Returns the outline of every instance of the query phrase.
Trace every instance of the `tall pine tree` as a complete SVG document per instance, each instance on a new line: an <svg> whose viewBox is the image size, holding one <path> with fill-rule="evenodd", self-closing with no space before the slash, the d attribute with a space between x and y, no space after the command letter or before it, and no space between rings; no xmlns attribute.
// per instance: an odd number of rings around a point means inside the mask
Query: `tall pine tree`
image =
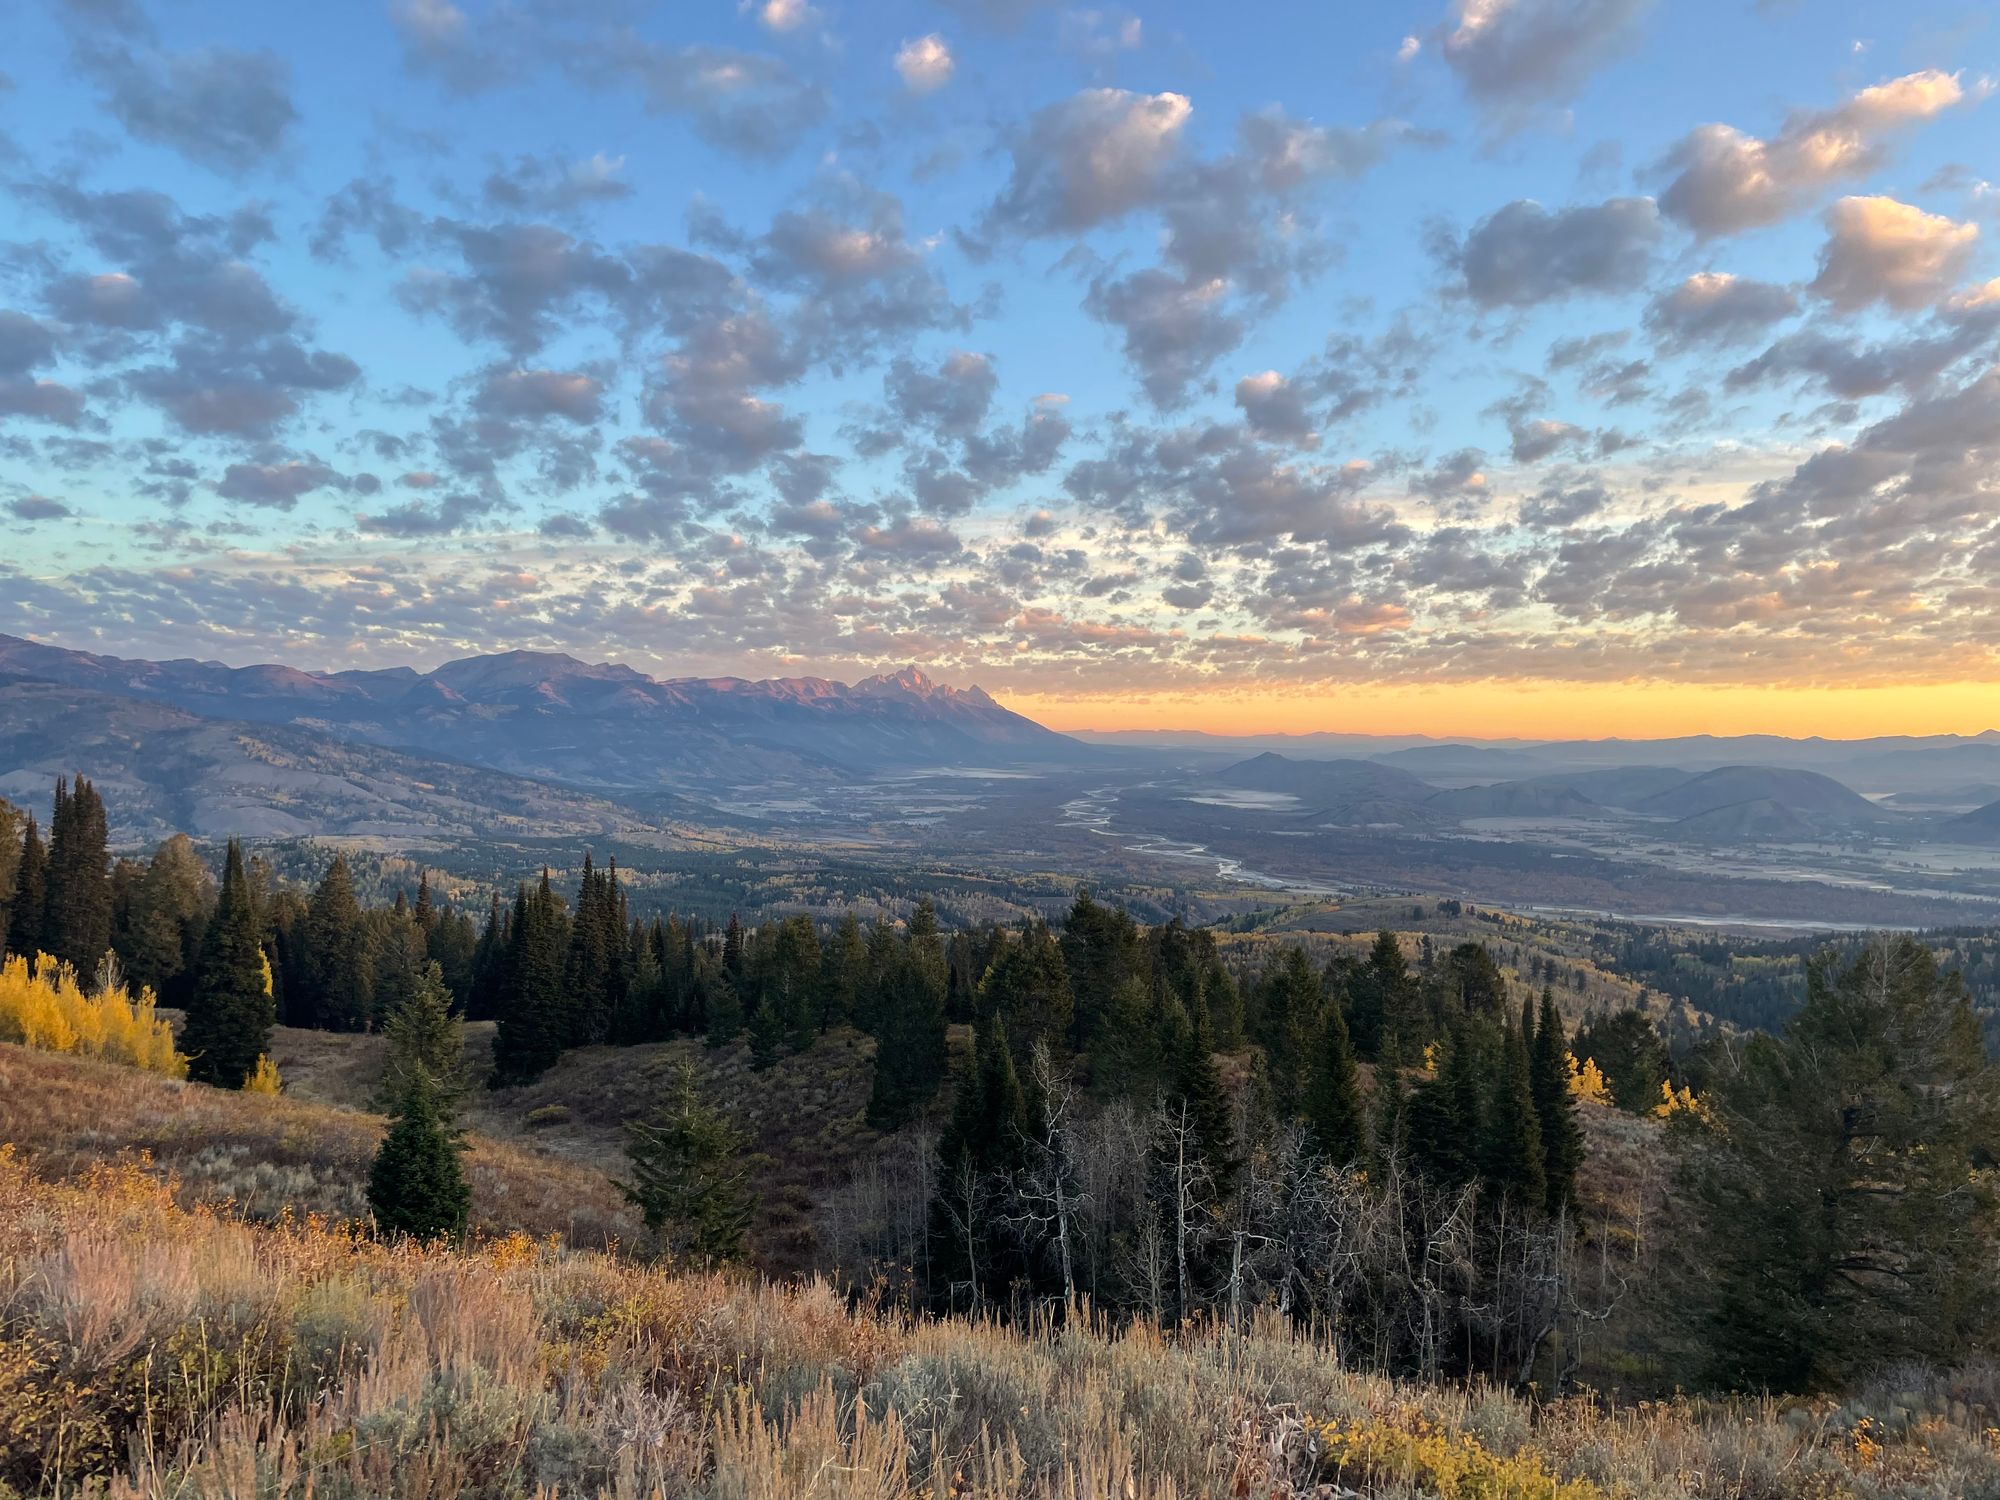
<svg viewBox="0 0 2000 1500"><path fill-rule="evenodd" d="M31 814L26 823L14 890L10 901L7 934L7 949L32 961L48 947L43 938L43 922L46 903L46 850L35 819Z"/></svg>
<svg viewBox="0 0 2000 1500"><path fill-rule="evenodd" d="M1346 1022L1339 1004L1328 1004L1305 1092L1304 1117L1314 1146L1330 1164L1343 1168L1360 1158L1366 1147L1366 1128L1356 1067Z"/></svg>
<svg viewBox="0 0 2000 1500"><path fill-rule="evenodd" d="M1545 985L1541 995L1530 1070L1532 1092L1543 1148L1546 1206L1551 1214L1561 1211L1574 1198L1576 1177L1583 1158L1584 1142L1569 1084L1569 1053L1562 1022L1551 988Z"/></svg>
<svg viewBox="0 0 2000 1500"><path fill-rule="evenodd" d="M189 1078L226 1088L241 1088L268 1047L269 1032L276 1019L269 963L264 953L241 846L233 839L228 846L219 901L208 926L190 995L179 1047L189 1056Z"/></svg>
<svg viewBox="0 0 2000 1500"><path fill-rule="evenodd" d="M70 964L87 983L112 941L112 890L109 877L108 826L104 804L90 782L79 774L72 786L58 780L48 848L45 901L40 940L52 955Z"/></svg>
<svg viewBox="0 0 2000 1500"><path fill-rule="evenodd" d="M1503 1040L1500 1071L1495 1081L1481 1146L1481 1177L1489 1190L1507 1198L1519 1206L1541 1208L1547 1196L1542 1142L1533 1100L1531 1068L1526 1040L1510 1017Z"/></svg>
<svg viewBox="0 0 2000 1500"><path fill-rule="evenodd" d="M627 1156L632 1179L624 1188L662 1252L704 1263L741 1259L755 1207L743 1137L701 1097L691 1065L681 1064L668 1097L654 1113L628 1126Z"/></svg>
<svg viewBox="0 0 2000 1500"><path fill-rule="evenodd" d="M427 1242L462 1237L469 1219L470 1193L462 1168L463 1143L455 1127L448 1101L432 1081L419 1072L407 1075L389 1129L371 1165L367 1195L379 1233Z"/></svg>
<svg viewBox="0 0 2000 1500"><path fill-rule="evenodd" d="M303 968L308 995L305 1008L320 1028L338 1031L366 1031L372 1023L373 1000L367 934L347 863L343 855L335 854L308 903Z"/></svg>
<svg viewBox="0 0 2000 1500"><path fill-rule="evenodd" d="M535 889L519 886L509 936L505 980L499 999L492 1083L496 1087L533 1081L558 1060L570 1034L570 1015L563 989L565 957L569 946L568 923L560 897L554 893L546 869Z"/></svg>

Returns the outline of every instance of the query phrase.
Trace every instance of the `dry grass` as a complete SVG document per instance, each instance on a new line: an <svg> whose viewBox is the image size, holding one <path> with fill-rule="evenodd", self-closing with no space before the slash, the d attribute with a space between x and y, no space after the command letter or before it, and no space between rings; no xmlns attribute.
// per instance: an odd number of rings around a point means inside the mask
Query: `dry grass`
<svg viewBox="0 0 2000 1500"><path fill-rule="evenodd" d="M257 1223L199 1207L136 1167L98 1167L71 1181L39 1181L13 1152L0 1152L0 1491L76 1493L87 1482L117 1500L506 1496L727 1497L731 1500L942 1500L942 1496L1101 1497L1370 1495L1468 1500L1666 1500L1931 1500L2000 1494L1985 1386L1931 1381L1860 1407L1662 1404L1606 1413L1584 1400L1537 1407L1498 1392L1411 1388L1343 1373L1328 1350L1276 1322L1167 1338L1152 1330L1046 1326L1021 1332L963 1320L918 1323L854 1313L825 1288L660 1272L519 1236L462 1252L384 1246L316 1221Z"/></svg>
<svg viewBox="0 0 2000 1500"><path fill-rule="evenodd" d="M802 1054L782 1057L765 1073L752 1071L745 1042L713 1050L694 1039L642 1046L585 1048L568 1051L544 1077L528 1086L492 1091L476 1086L466 1095L463 1116L467 1126L489 1140L510 1141L603 1170L622 1168L626 1122L658 1104L683 1060L694 1065L705 1095L749 1134L762 1160L755 1178L761 1206L749 1236L756 1264L773 1275L806 1275L822 1260L815 1228L815 1207L851 1177L856 1165L881 1139L863 1121L872 1078L872 1041L853 1028L839 1028ZM366 1108L383 1067L383 1037L278 1028L271 1051L290 1096L351 1108ZM492 1022L467 1025L466 1075L478 1085L491 1070Z"/></svg>
<svg viewBox="0 0 2000 1500"><path fill-rule="evenodd" d="M247 1095L150 1075L106 1063L0 1044L0 1140L13 1143L23 1158L46 1176L74 1176L120 1154L143 1153L178 1180L185 1202L231 1202L252 1218L271 1218L288 1211L340 1220L362 1217L367 1167L385 1126L381 1118L292 1098ZM468 1157L476 1230L488 1233L560 1234L572 1243L599 1246L632 1241L639 1225L605 1172L572 1160L474 1134Z"/></svg>

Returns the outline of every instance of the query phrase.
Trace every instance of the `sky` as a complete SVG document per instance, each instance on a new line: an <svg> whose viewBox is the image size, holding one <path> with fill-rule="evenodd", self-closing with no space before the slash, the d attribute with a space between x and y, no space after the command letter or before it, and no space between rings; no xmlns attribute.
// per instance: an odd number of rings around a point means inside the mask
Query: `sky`
<svg viewBox="0 0 2000 1500"><path fill-rule="evenodd" d="M377 667L529 646L679 675L852 677L912 662L1063 727L1525 735L1970 732L2000 725L2000 196L2000 17L1985 0L1334 0L1074 6L1030 0L455 0L360 0L334 6L21 0L0 10L0 631L116 654Z"/></svg>

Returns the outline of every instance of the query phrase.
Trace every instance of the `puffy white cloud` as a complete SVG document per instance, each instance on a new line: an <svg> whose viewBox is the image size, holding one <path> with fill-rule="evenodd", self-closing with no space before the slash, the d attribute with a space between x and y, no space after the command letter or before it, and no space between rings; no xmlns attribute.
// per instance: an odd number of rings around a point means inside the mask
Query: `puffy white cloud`
<svg viewBox="0 0 2000 1500"><path fill-rule="evenodd" d="M1884 161L1884 137L1931 118L1966 97L1957 75L1928 69L1864 89L1830 110L1794 113L1775 136L1764 140L1723 124L1705 124L1690 132L1667 157L1666 165L1675 175L1659 199L1665 213L1705 237L1726 235L1778 221L1795 212L1823 187L1866 174Z"/></svg>
<svg viewBox="0 0 2000 1500"><path fill-rule="evenodd" d="M988 215L993 226L1029 234L1055 234L1088 229L1158 202L1179 158L1183 131L1193 111L1190 99L1177 93L1138 94L1114 88L1093 88L1039 111L1012 144L1012 174Z"/></svg>
<svg viewBox="0 0 2000 1500"><path fill-rule="evenodd" d="M1966 270L1978 233L1977 225L1926 212L1887 196L1841 198L1826 214L1828 236L1811 290L1841 313L1851 313L1878 301L1900 310L1917 309L1942 300Z"/></svg>
<svg viewBox="0 0 2000 1500"><path fill-rule="evenodd" d="M956 68L956 60L950 47L942 35L934 32L904 42L895 54L894 67L907 89L918 94L934 92L949 82Z"/></svg>

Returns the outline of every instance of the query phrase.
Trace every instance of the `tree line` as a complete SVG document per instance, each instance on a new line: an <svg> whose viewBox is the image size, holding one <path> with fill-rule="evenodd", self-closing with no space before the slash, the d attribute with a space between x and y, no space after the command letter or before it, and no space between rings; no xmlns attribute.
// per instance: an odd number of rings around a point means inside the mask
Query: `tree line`
<svg viewBox="0 0 2000 1500"><path fill-rule="evenodd" d="M364 908L338 855L308 893L275 885L235 841L215 882L186 839L167 840L149 861L109 861L102 800L83 777L60 782L46 840L32 818L0 833L6 948L47 950L85 974L110 962L180 1002L191 1078L229 1088L253 1083L276 1021L387 1033L390 1059L378 1101L393 1121L369 1180L378 1225L423 1237L462 1231L469 1209L456 1124L466 1016L495 1021L493 1086L533 1079L574 1047L698 1037L714 1047L742 1044L760 1069L841 1026L874 1038L869 1117L886 1144L825 1216L825 1245L838 1264L907 1268L910 1292L929 1306L1010 1313L1089 1302L1173 1323L1272 1308L1334 1331L1351 1357L1397 1372L1563 1382L1619 1306L1653 1306L1678 1368L1723 1385L1826 1388L1885 1358L1988 1350L2000 1320L1984 1290L2000 1231L2000 1087L1964 984L1915 939L1874 939L1813 960L1801 1008L1780 1034L1726 1037L1705 1056L1700 1099L1684 1092L1660 1106L1674 1150L1662 1233L1615 1266L1577 1188L1588 1148L1575 1100L1580 1056L1627 1109L1652 1110L1669 1061L1659 1031L1638 1011L1596 1017L1572 1039L1551 986L1516 986L1483 944L1409 943L1391 931L1319 964L1300 946L1260 945L1261 962L1226 961L1213 933L1174 920L1149 926L1081 891L1062 918L944 930L930 900L876 920L632 918L616 867L586 859L571 902L546 872L474 920L429 889ZM628 1189L663 1249L707 1260L741 1254L755 1196L746 1142L682 1071L655 1111L632 1123Z"/></svg>

